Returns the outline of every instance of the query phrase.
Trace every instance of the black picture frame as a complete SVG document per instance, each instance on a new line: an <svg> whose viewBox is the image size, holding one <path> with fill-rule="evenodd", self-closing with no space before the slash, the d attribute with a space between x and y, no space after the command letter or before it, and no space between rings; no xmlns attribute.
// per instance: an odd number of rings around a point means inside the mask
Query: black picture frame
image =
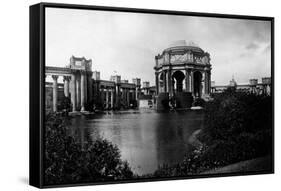
<svg viewBox="0 0 281 191"><path fill-rule="evenodd" d="M90 185L126 183L144 182L151 181L160 181L184 179L218 177L263 174L269 174L274 173L274 18L272 17L241 15L220 14L210 13L202 13L178 11L143 9L116 7L110 7L85 5L50 3L40 3L35 5L30 6L29 12L30 14L30 64L30 101L29 99L30 109L29 150L29 184L36 187L41 188ZM125 180L112 181L88 183L69 184L51 185L46 185L43 179L44 173L43 169L44 151L44 146L43 142L44 134L44 121L45 79L45 11L46 7L47 8L77 9L84 10L95 10L121 12L134 13L143 13L156 14L173 15L190 16L203 17L218 18L241 19L253 20L270 21L271 23L271 67L272 99L272 130L273 134L272 143L272 170L259 172L231 173L217 174L197 175L185 177L153 178L148 178Z"/></svg>

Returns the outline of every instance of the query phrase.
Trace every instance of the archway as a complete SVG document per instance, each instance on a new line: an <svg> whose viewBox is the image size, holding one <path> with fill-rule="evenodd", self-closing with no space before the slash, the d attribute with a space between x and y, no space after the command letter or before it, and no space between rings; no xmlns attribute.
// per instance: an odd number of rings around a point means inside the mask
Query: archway
<svg viewBox="0 0 281 191"><path fill-rule="evenodd" d="M184 73L181 71L178 71L174 72L172 76L173 80L175 80L176 85L175 90L177 92L182 92L183 90L183 81L185 77Z"/></svg>
<svg viewBox="0 0 281 191"><path fill-rule="evenodd" d="M193 83L194 87L194 96L197 97L201 97L202 83L201 85L202 79L202 75L200 71L196 71L196 73L195 71L193 76L194 80L194 85Z"/></svg>

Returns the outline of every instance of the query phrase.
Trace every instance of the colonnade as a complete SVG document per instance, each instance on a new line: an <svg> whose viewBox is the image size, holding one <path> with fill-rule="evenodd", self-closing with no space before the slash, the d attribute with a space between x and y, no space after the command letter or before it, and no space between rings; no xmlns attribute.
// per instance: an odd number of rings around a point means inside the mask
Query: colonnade
<svg viewBox="0 0 281 191"><path fill-rule="evenodd" d="M87 83L88 83L86 72L82 71L79 71L81 72L75 74L71 74L70 76L63 75L64 89L64 96L66 97L70 97L71 95L72 111L76 111L80 110L81 111L85 111L85 105L87 101L88 90L87 86L88 87ZM53 111L55 112L59 109L57 108L58 102L58 81L59 75L51 75L51 76L53 80L52 88L53 100Z"/></svg>
<svg viewBox="0 0 281 191"><path fill-rule="evenodd" d="M85 111L85 105L88 100L92 99L92 80L87 80L87 74L81 70L79 73L74 73L67 75L59 75L53 74L55 75L49 74L52 78L52 103L53 111L56 112L58 111L58 79L63 76L63 88L64 96L70 98L72 106L72 111ZM103 104L106 109L118 108L121 104L124 106L129 107L133 100L138 100L140 91L138 86L133 87L123 87L119 84L115 84L114 86L99 86L99 90Z"/></svg>
<svg viewBox="0 0 281 191"><path fill-rule="evenodd" d="M78 111L80 108L80 111L85 111L85 104L87 103L88 87L87 89L88 85L87 75L85 71L80 71L79 73L75 73L71 75L71 84L72 86L71 91L71 95L72 111ZM91 85L88 86L91 87Z"/></svg>
<svg viewBox="0 0 281 191"><path fill-rule="evenodd" d="M102 100L104 100L104 97L103 97L105 93L105 107L106 109L113 108L114 106L114 87L104 87L106 88L101 88L100 91L102 96Z"/></svg>
<svg viewBox="0 0 281 191"><path fill-rule="evenodd" d="M121 86L116 84L115 86L110 86L100 87L99 92L100 90L101 98L102 102L103 100L103 105L105 109L119 108L121 104L122 104L128 107L130 106L131 100L136 98L137 97L136 92L136 90L131 88L121 87Z"/></svg>
<svg viewBox="0 0 281 191"><path fill-rule="evenodd" d="M185 77L184 79L178 87L181 85L182 88L183 83L185 87L184 91L187 92L191 92L194 97L195 95L195 91L194 87L195 83L198 83L200 88L200 93L202 96L209 95L211 90L211 74L209 70L199 70L189 69L181 70L177 70L167 69L169 70L164 70L161 72L155 72L155 74L156 94L158 94L162 92L169 93L170 96L173 96L175 92L179 91L178 89L174 87L175 85L175 81L173 77L173 72L178 71L182 72ZM200 77L199 79L195 79L195 78L194 74L196 73L201 76ZM162 74L161 79L160 78L160 74L161 76ZM159 84L163 84L162 86Z"/></svg>
<svg viewBox="0 0 281 191"><path fill-rule="evenodd" d="M129 88L121 88L121 98L124 104L128 106L130 105L130 94L133 93L134 95L134 91Z"/></svg>

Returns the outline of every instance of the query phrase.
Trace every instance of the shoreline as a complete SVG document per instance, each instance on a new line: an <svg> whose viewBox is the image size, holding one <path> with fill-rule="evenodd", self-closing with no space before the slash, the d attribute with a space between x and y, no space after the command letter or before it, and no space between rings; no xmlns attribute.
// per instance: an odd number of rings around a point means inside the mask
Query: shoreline
<svg viewBox="0 0 281 191"><path fill-rule="evenodd" d="M188 143L192 145L193 146L198 149L199 148L203 146L203 143L197 139L197 135L203 130L201 129L197 129L199 130L195 130L188 139Z"/></svg>

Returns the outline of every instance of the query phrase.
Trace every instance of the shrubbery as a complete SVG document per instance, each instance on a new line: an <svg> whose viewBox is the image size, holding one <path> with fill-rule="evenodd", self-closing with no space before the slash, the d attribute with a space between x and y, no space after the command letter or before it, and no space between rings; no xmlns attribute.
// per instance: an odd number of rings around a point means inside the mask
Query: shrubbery
<svg viewBox="0 0 281 191"><path fill-rule="evenodd" d="M266 155L267 154L271 154L272 148L272 97L268 96L258 95L240 92L236 92L233 90L229 90L215 97L214 101L207 104L206 107L205 123L203 131L199 135L200 141L209 147L208 151L219 153L219 152L226 153L225 156L219 156L218 162L219 161L227 164Z"/></svg>
<svg viewBox="0 0 281 191"><path fill-rule="evenodd" d="M204 171L238 162L272 154L272 97L268 96L258 95L240 92L236 92L234 89L230 89L216 96L213 101L206 102L205 107L205 114L204 127L197 137L203 144L201 148L196 148L187 154L182 162L176 165L171 166L163 165L152 175L157 177L178 176L185 176L191 174L195 174Z"/></svg>
<svg viewBox="0 0 281 191"><path fill-rule="evenodd" d="M89 182L126 179L132 178L133 174L127 162L122 161L120 158L120 154L119 150L116 146L104 139L99 139L95 141L87 140L83 147L72 137L67 134L66 119L54 114L49 114L46 116L45 143L45 161L44 159L45 181L46 184L59 184L76 183Z"/></svg>
<svg viewBox="0 0 281 191"><path fill-rule="evenodd" d="M203 107L205 106L205 100L201 98L197 98L196 100L195 98L194 105L194 106L198 106Z"/></svg>

